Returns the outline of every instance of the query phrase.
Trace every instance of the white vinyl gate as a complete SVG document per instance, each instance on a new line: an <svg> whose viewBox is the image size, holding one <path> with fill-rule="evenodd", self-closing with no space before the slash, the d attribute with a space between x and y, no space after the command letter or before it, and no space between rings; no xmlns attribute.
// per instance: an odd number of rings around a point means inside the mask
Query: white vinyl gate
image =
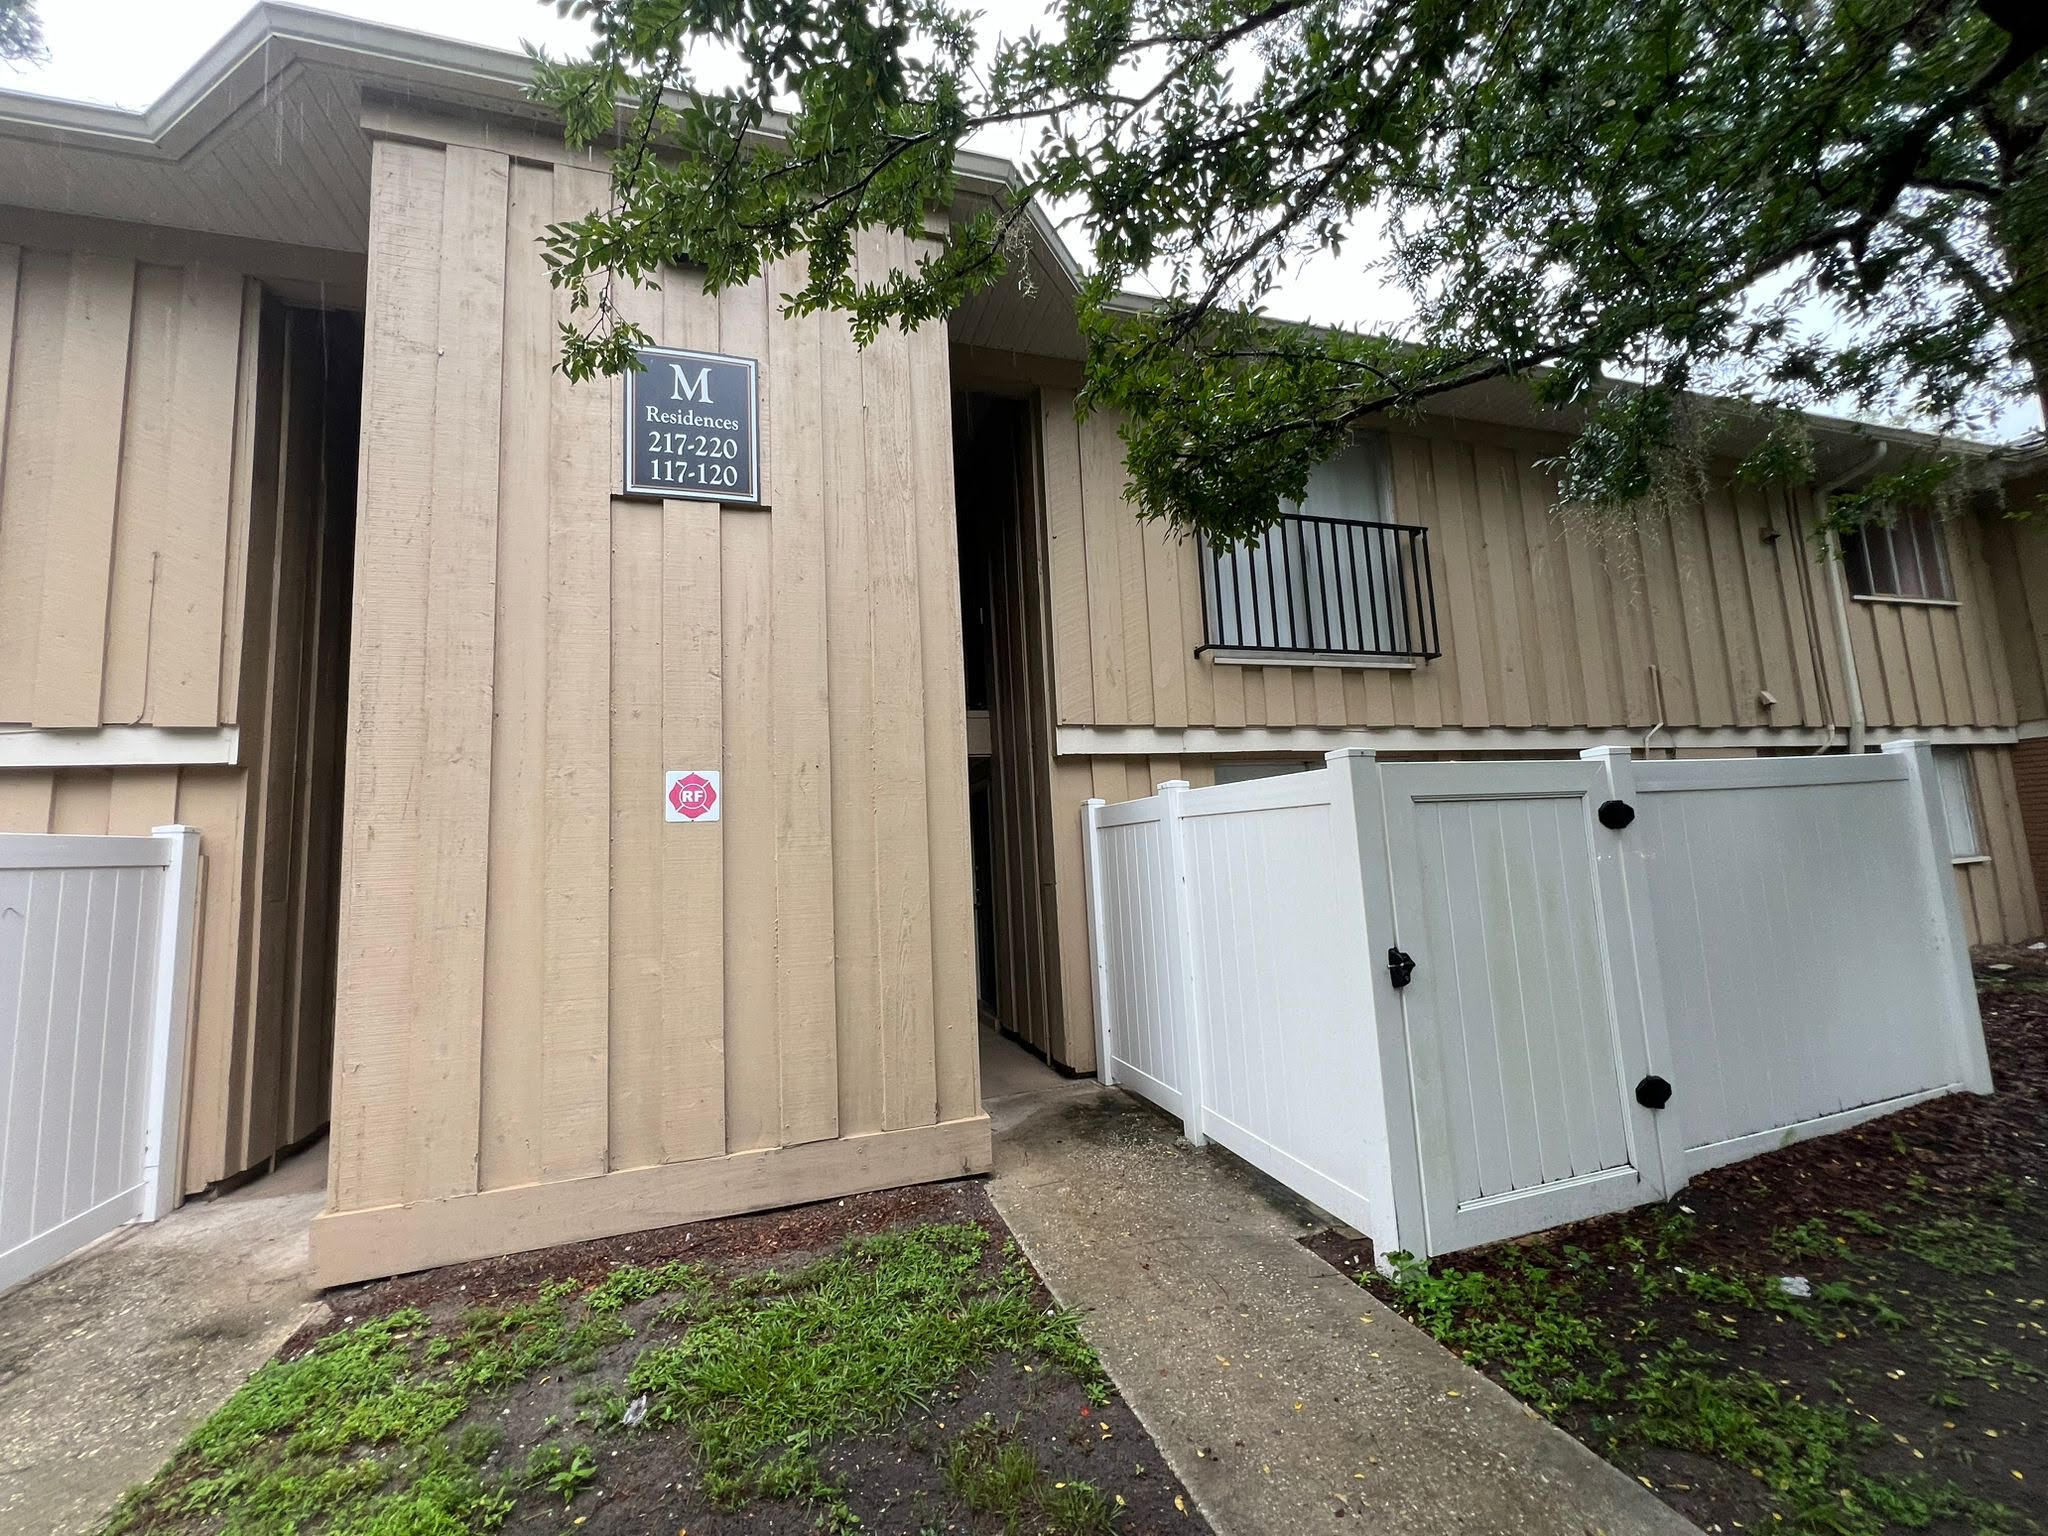
<svg viewBox="0 0 2048 1536"><path fill-rule="evenodd" d="M151 836L0 835L0 1291L10 1287L129 1220L153 1220L177 1204L187 1015L198 892L198 831L166 826Z"/></svg>
<svg viewBox="0 0 2048 1536"><path fill-rule="evenodd" d="M1192 1140L1213 1138L1373 1237L1377 1252L1444 1253L1665 1197L1695 1172L1947 1091L1991 1087L1928 750L1900 742L1868 756L1633 763L1625 748L1599 748L1574 761L1379 764L1370 752L1334 753L1324 770L1202 790L1169 783L1153 798L1086 810L1101 1072L1182 1117Z"/></svg>

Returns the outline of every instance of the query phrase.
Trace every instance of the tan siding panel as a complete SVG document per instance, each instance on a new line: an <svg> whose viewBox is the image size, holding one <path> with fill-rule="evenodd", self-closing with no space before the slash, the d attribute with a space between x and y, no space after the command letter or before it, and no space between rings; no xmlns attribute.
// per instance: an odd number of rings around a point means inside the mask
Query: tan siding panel
<svg viewBox="0 0 2048 1536"><path fill-rule="evenodd" d="M124 378L135 293L135 262L82 252L72 256L62 343L51 378L56 468L44 541L40 631L37 639L33 723L47 728L99 724L115 506L120 468L119 404L109 396L110 381Z"/></svg>
<svg viewBox="0 0 2048 1536"><path fill-rule="evenodd" d="M664 1161L664 1090L669 1070L664 1049L662 934L668 893L663 882L663 554L667 503L621 499L611 507L610 861L608 1058L609 1066L609 1166L614 1169L650 1166ZM617 295L620 312L659 340L663 337L663 297L651 288L626 288ZM615 420L614 433L631 427Z"/></svg>
<svg viewBox="0 0 2048 1536"><path fill-rule="evenodd" d="M1121 527L1131 519L1121 500L1121 446L1104 417L1097 415L1078 425L1079 476L1085 543L1088 636L1091 654L1094 709L1091 724L1143 723L1131 712L1127 649L1130 621L1126 616L1129 597L1124 585ZM1047 391L1048 420L1071 418L1073 398L1062 391Z"/></svg>
<svg viewBox="0 0 2048 1536"><path fill-rule="evenodd" d="M722 821L663 838L662 1000L666 1063L662 1145L668 1161L719 1155L726 1147L724 995L724 836ZM722 611L719 508L713 503L691 501L663 503L662 715L663 771L718 767L723 755ZM665 343L708 351L718 346L717 306L690 272L669 272L664 279Z"/></svg>
<svg viewBox="0 0 2048 1536"><path fill-rule="evenodd" d="M425 686L424 771L415 791L419 833L413 998L417 1013L408 1083L412 1099L405 1197L419 1200L478 1188L488 818L476 813L488 804L493 706L498 445L505 287L508 162L504 156L455 147L445 155L430 467L425 644L432 669Z"/></svg>
<svg viewBox="0 0 2048 1536"><path fill-rule="evenodd" d="M2011 754L2018 841L2028 854L2037 926L2048 913L2048 738L2035 738L2020 742Z"/></svg>
<svg viewBox="0 0 2048 1536"><path fill-rule="evenodd" d="M160 479L145 482L142 495L160 498L162 526L173 534L161 544L151 610L148 718L157 725L198 726L216 722L224 656L241 644L239 625L229 628L226 594L231 567L230 540L238 534L229 514L236 453L236 393L243 321L243 280L213 267L187 269L178 301L171 423L174 452ZM124 486L135 467L123 469Z"/></svg>
<svg viewBox="0 0 2048 1536"><path fill-rule="evenodd" d="M50 829L51 809L55 791L55 773L45 770L0 770L0 831L9 832L47 833Z"/></svg>
<svg viewBox="0 0 2048 1536"><path fill-rule="evenodd" d="M606 1169L608 1081L607 1048L610 632L610 491L614 482L609 381L570 384L558 371L550 379L553 428L547 534L545 785L541 1167L544 1179L598 1174ZM560 169L553 176L556 220L583 216L607 196L606 177L594 171ZM566 298L556 294L556 319L569 321Z"/></svg>
<svg viewBox="0 0 2048 1536"><path fill-rule="evenodd" d="M235 724L239 719L252 500L254 496L258 455L268 452L274 457L274 442L262 438L267 362L263 352L265 299L261 283L245 278L241 298L241 321L233 409L233 458L227 493L227 528L224 572L222 648L217 709L220 723Z"/></svg>
<svg viewBox="0 0 2048 1536"><path fill-rule="evenodd" d="M763 448L770 483L773 634L774 927L778 952L774 1020L779 1039L780 1143L788 1146L838 1135L838 1078L832 856L831 754L824 484L827 475L823 344L826 318L814 316L769 321L764 399L776 407ZM770 292L797 291L807 279L800 262L770 269ZM951 522L920 508L918 522L949 530ZM938 464L944 470L946 438L941 439Z"/></svg>
<svg viewBox="0 0 2048 1536"><path fill-rule="evenodd" d="M100 719L123 724L154 723L158 665L172 658L151 653L154 610L161 597L170 620L170 595L164 588L164 564L187 548L187 530L172 517L173 498L167 493L187 448L178 431L179 321L184 275L174 268L146 265L137 271L134 316L121 425L121 472L116 490ZM220 587L217 580L211 603L215 632L208 662L204 720L177 723L213 723L218 710ZM227 332L230 349L239 347L240 291L236 285L234 319ZM232 349L224 380L216 385L231 393L235 383ZM232 433L231 406L218 425ZM225 554L225 534L216 541L216 553Z"/></svg>
<svg viewBox="0 0 2048 1536"><path fill-rule="evenodd" d="M236 1088L247 1051L238 1026L238 972L241 964L243 923L242 866L247 794L245 773L240 769L186 770L180 776L176 820L202 829L202 863L198 957L188 1087L185 1186L188 1192L242 1170L244 1150Z"/></svg>
<svg viewBox="0 0 2048 1536"><path fill-rule="evenodd" d="M746 508L724 510L721 520L724 709L725 977L726 1150L730 1152L777 1146L782 1136L779 1033L773 1021L777 995L777 953L758 936L773 932L775 901L772 515ZM767 343L765 301L760 289L728 290L719 297L721 351L760 358ZM775 438L772 416L763 437L764 460Z"/></svg>
<svg viewBox="0 0 2048 1536"><path fill-rule="evenodd" d="M913 476L908 344L899 332L882 335L861 354L866 415L870 601L874 604L875 798L882 1045L885 1074L884 1129L930 1123L936 1101L931 924L931 885L922 636L919 622L916 503L904 494ZM872 232L863 236L859 251L863 275L896 258L893 242Z"/></svg>
<svg viewBox="0 0 2048 1536"><path fill-rule="evenodd" d="M948 354L944 329L932 325L908 338L920 628L923 662L927 846L930 863L929 938L932 960L934 1115L941 1122L972 1114L979 1108L979 1046L965 724L965 688L960 577L951 463L952 445ZM1035 671L1043 678L1046 636L1036 625ZM1036 516L1026 522L1026 536L1037 540ZM1045 719L1042 680L1036 708ZM814 674L823 677L822 654Z"/></svg>
<svg viewBox="0 0 2048 1536"><path fill-rule="evenodd" d="M1079 432L1073 413L1073 396L1065 391L1048 390L1040 394L1038 416L1043 473L1043 514L1046 520L1052 628L1052 662L1056 716L1058 723L1089 723L1095 720L1094 640L1090 618L1091 578L1084 525Z"/></svg>
<svg viewBox="0 0 2048 1536"><path fill-rule="evenodd" d="M4 440L4 479L0 479L0 659L0 723L30 723L36 715L45 552L54 519L63 443L59 428L64 406L54 388L29 389L16 384L9 393ZM65 351L72 261L64 253L22 252L13 327L11 379L57 379Z"/></svg>
<svg viewBox="0 0 2048 1536"><path fill-rule="evenodd" d="M431 572L434 429L445 156L422 146L381 142L375 155L361 458L364 469L354 590L346 823L336 1033L335 1149L330 1162L330 1201L341 1208L380 1205L403 1199L411 1176L414 1099L408 1085L418 1020L414 978L421 919L419 789L425 762L428 659L425 654Z"/></svg>
<svg viewBox="0 0 2048 1536"><path fill-rule="evenodd" d="M481 1124L479 1179L485 1189L532 1182L541 1176L542 1061L544 1032L546 865L548 517L552 436L552 297L536 243L554 217L552 172L516 162L509 171L499 452L492 723L488 825L487 920L484 957L483 1046L479 1089Z"/></svg>
<svg viewBox="0 0 2048 1536"><path fill-rule="evenodd" d="M880 998L878 857L875 799L882 790L877 777L873 742L884 727L877 714L876 671L895 662L876 653L869 579L874 559L868 508L867 436L861 411L832 410L827 421L826 538L831 755L832 759L833 899L837 965L836 990L840 1133L846 1135L879 1131L884 1124L886 1071ZM842 319L827 321L823 365L827 400L858 401L863 395L863 362Z"/></svg>
<svg viewBox="0 0 2048 1536"><path fill-rule="evenodd" d="M71 769L59 774L56 781L49 818L50 833L69 835L104 835L108 829L112 773L105 769Z"/></svg>

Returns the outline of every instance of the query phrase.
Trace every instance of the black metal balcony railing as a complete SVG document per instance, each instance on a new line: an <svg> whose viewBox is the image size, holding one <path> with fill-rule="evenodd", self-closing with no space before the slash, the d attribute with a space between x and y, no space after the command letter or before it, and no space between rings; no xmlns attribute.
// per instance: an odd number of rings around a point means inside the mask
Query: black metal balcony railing
<svg viewBox="0 0 2048 1536"><path fill-rule="evenodd" d="M1284 516L1256 542L1220 549L1205 541L1198 552L1205 620L1205 644L1198 650L1262 651L1426 660L1441 655L1426 527L1292 514Z"/></svg>

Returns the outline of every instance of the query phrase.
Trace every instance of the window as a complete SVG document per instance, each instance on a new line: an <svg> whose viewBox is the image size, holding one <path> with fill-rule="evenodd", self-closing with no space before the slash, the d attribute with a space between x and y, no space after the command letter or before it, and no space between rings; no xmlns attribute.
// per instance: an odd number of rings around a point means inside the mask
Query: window
<svg viewBox="0 0 2048 1536"><path fill-rule="evenodd" d="M1986 857L1981 839L1976 797L1968 750L1957 747L1939 747L1933 754L1952 860L1961 861Z"/></svg>
<svg viewBox="0 0 2048 1536"><path fill-rule="evenodd" d="M1945 552L1946 537L1940 520L1926 510L1903 513L1888 525L1871 524L1843 536L1841 543L1851 593L1859 597L1951 601L1955 599Z"/></svg>
<svg viewBox="0 0 2048 1536"><path fill-rule="evenodd" d="M1393 524L1386 449L1378 438L1366 438L1312 471L1303 503L1282 503L1280 520L1257 541L1201 551L1206 650L1278 651L1324 655L1423 659L1439 654L1425 529Z"/></svg>

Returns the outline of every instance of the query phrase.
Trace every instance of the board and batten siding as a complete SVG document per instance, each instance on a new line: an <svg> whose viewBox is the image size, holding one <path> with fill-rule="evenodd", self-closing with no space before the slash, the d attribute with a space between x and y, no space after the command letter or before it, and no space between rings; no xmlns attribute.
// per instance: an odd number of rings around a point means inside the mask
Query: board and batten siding
<svg viewBox="0 0 2048 1536"><path fill-rule="evenodd" d="M1995 515L1983 516L1981 526L1998 607L2000 631L2009 665L2017 717L2021 723L2048 723L2048 525L2040 508L2048 498L2048 474L2012 484L2007 490L2007 507L2028 514L2018 519Z"/></svg>
<svg viewBox="0 0 2048 1536"><path fill-rule="evenodd" d="M2007 487L2006 508L2018 516L1986 515L1981 523L1998 604L2003 643L2010 669L2021 739L2014 752L2013 772L2020 816L2033 856L2032 877L2039 903L2048 909L2048 524L2044 524L2043 509L2048 503L2048 474L2037 474Z"/></svg>
<svg viewBox="0 0 2048 1536"><path fill-rule="evenodd" d="M1389 433L1394 520L1427 526L1444 655L1407 670L1218 665L1193 653L1204 643L1197 545L1131 515L1116 420L1105 412L1076 423L1070 391L1042 391L1056 721L1062 726L1513 727L1770 727L1814 729L1847 719L1825 582L1809 511L1783 492L1725 488L1641 533L1594 532L1552 514L1553 483L1537 462L1557 452L1557 441L1470 424ZM1952 606L1854 601L1850 620L1870 725L2012 726L2015 712L1978 520L1959 517L1946 525L1959 602Z"/></svg>
<svg viewBox="0 0 2048 1536"><path fill-rule="evenodd" d="M5 402L4 436L0 436L0 727L219 726L238 722L248 498L244 483L254 419L253 369L260 295L255 284L232 270L203 264L171 267L83 249L49 250L0 245L0 400Z"/></svg>
<svg viewBox="0 0 2048 1536"><path fill-rule="evenodd" d="M681 271L618 301L660 344L759 358L765 510L619 499L621 388L611 380L572 385L553 367L566 301L550 288L537 241L547 226L600 204L606 176L536 138L509 154L486 129L455 124L437 142L419 125L375 143L343 869L335 1108L329 1203L312 1236L322 1283L987 1168L991 1134L979 1104L960 641L945 340L936 329L855 348L842 318L782 319L773 298L801 281L792 269L714 297ZM720 821L671 825L661 811L665 770L723 768ZM866 234L859 262L877 273L909 254L899 240Z"/></svg>
<svg viewBox="0 0 2048 1536"><path fill-rule="evenodd" d="M119 253L138 243L127 226L76 226L99 245L0 250L0 731L75 733L74 762L102 727L234 729L232 762L0 768L0 832L139 835L176 821L201 831L202 888L181 1185L188 1194L256 1167L327 1122L333 788L305 763L340 761L317 706L323 683L338 697L346 568L319 565L329 502L353 500L347 483L329 483L320 433L329 416L321 371L336 354L315 332L316 317L266 301L260 284L227 265L150 263Z"/></svg>

